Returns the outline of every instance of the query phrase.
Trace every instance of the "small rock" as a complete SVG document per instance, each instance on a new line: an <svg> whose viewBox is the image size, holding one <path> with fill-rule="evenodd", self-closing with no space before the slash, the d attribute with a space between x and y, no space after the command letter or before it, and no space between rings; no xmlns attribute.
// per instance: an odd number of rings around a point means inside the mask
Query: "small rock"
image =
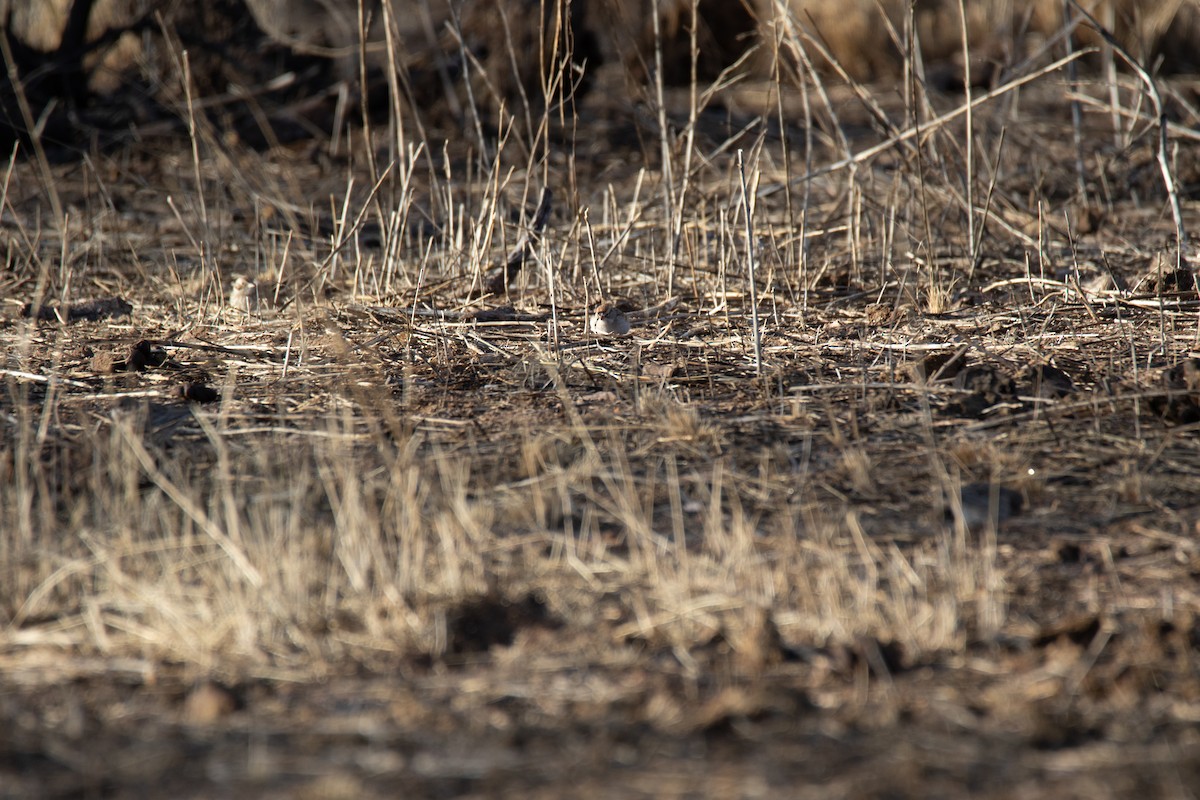
<svg viewBox="0 0 1200 800"><path fill-rule="evenodd" d="M893 315L893 307L889 304L878 303L867 306L866 310L867 324L874 326L881 326L887 324L892 321Z"/></svg>
<svg viewBox="0 0 1200 800"><path fill-rule="evenodd" d="M963 520L967 528L974 529L982 528L993 520L998 524L1002 523L1021 512L1024 502L1020 493L1011 489L984 483L976 483L963 486L960 492L960 501ZM947 502L944 515L947 522L954 522L957 510L955 504ZM993 507L993 495L996 499Z"/></svg>
<svg viewBox="0 0 1200 800"><path fill-rule="evenodd" d="M211 680L199 682L190 692L184 702L183 716L187 723L200 725L211 724L235 711L238 706L238 701L231 690Z"/></svg>
<svg viewBox="0 0 1200 800"><path fill-rule="evenodd" d="M948 379L955 377L968 363L965 350L960 349L952 352L933 353L912 364L910 368L914 378L924 381L928 381Z"/></svg>
<svg viewBox="0 0 1200 800"><path fill-rule="evenodd" d="M176 391L179 397L184 400L189 402L204 403L210 403L215 402L220 399L220 395L217 390L209 386L199 383L191 383L181 384L176 387Z"/></svg>
<svg viewBox="0 0 1200 800"><path fill-rule="evenodd" d="M166 362L167 354L162 348L154 347L148 340L140 340L131 347L125 362L125 370L141 372L149 368L162 366Z"/></svg>
<svg viewBox="0 0 1200 800"><path fill-rule="evenodd" d="M124 360L119 360L114 353L106 351L103 351L92 354L90 365L92 371L98 374L111 374L117 371L124 369L125 364Z"/></svg>

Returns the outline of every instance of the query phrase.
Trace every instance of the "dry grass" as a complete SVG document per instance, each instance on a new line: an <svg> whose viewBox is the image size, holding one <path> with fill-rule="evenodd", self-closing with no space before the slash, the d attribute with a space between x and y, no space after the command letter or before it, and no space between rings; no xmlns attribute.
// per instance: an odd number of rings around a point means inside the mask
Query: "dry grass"
<svg viewBox="0 0 1200 800"><path fill-rule="evenodd" d="M961 97L838 86L813 75L673 99L664 86L650 88L641 118L602 86L569 119L541 97L490 131L467 117L472 139L416 141L412 121L351 131L332 157L298 150L248 151L196 116L191 141L160 140L58 166L15 159L3 174L4 387L0 399L0 713L10 731L0 750L0 795L237 796L782 796L1192 797L1200 786L1200 620L1199 475L1196 287L1174 269L1179 245L1138 83L1071 86L1058 71L1018 76L963 117ZM1189 85L1159 85L1178 126L1167 133L1186 226L1196 225ZM504 294L480 294L528 231L543 186L557 197L547 229L522 247ZM623 302L635 324L629 337L598 338L587 331L588 311L602 299ZM1085 195L1079 195L1068 97L1080 97ZM78 299L124 297L129 314L87 320ZM58 309L41 319L21 314L24 302ZM807 52L798 31L784 45Z"/></svg>

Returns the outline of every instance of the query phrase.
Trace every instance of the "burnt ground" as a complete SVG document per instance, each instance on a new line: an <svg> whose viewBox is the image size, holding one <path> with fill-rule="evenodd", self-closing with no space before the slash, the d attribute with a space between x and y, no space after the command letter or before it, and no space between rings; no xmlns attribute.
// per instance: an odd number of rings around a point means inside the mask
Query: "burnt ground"
<svg viewBox="0 0 1200 800"><path fill-rule="evenodd" d="M686 113L673 112L672 196L666 196L658 132L619 104L596 101L550 143L499 145L495 163L462 145L432 148L383 172L384 134L331 154L325 142L258 152L219 137L153 141L72 164L13 163L5 182L0 489L0 795L7 797L563 797L1193 797L1200 789L1200 548L1200 379L1195 355L1200 304L1187 262L1181 271L1151 123L1137 118L1114 136L1111 114L1086 106L1081 195L1064 85L1053 75L977 110L970 229L962 120L939 123L858 163L773 192L771 185L843 158L833 121L819 111L808 146L803 125L755 121L751 94L700 115L689 160ZM1171 162L1189 229L1197 222L1191 86L1175 82ZM479 290L526 232L542 185L555 190L552 217L501 295ZM761 191L753 213L762 366L755 353L736 148ZM835 107L853 153L888 139L847 94ZM619 300L635 323L628 337L596 337L586 326L597 300ZM879 89L880 100L902 130L895 92ZM230 301L237 274L255 285Z"/></svg>

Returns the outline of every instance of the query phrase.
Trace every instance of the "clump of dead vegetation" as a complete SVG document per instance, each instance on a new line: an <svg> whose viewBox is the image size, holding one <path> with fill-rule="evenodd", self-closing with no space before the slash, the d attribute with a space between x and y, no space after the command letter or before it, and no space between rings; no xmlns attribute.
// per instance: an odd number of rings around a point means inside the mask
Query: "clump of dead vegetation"
<svg viewBox="0 0 1200 800"><path fill-rule="evenodd" d="M1198 614L1197 298L1189 239L1197 172L1186 145L1197 122L1189 84L1157 76L1123 36L1069 34L980 83L972 78L973 18L951 3L937 19L956 28L961 80L936 85L923 70L919 15L893 21L900 83L864 86L805 8L779 5L766 61L670 87L670 39L686 34L688 74L700 75L705 31L683 17L652 19L638 71L601 74L587 93L569 59L540 61L540 82L502 84L505 58L470 60L466 12L442 30L476 71L433 88L461 104L455 137L397 66L383 119L349 115L311 144L248 148L181 71L177 134L57 164L31 141L6 162L0 195L4 244L0 429L0 713L13 724L0 753L0 781L20 795L114 791L353 794L612 794L615 769L644 797L820 786L842 794L1162 796L1195 783ZM575 16L540 17L538 47L566 54ZM629 327L593 327L598 307L617 309ZM385 34L383 63L406 63ZM264 133L278 109L260 98ZM535 45L505 33L512 51Z"/></svg>

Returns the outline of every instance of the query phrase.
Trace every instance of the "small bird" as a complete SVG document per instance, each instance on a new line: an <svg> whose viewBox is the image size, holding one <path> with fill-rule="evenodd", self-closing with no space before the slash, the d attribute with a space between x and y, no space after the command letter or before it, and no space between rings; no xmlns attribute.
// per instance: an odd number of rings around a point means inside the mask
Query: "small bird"
<svg viewBox="0 0 1200 800"><path fill-rule="evenodd" d="M594 311L591 317L590 326L592 332L602 336L623 336L629 333L631 326L628 316L613 303L601 303Z"/></svg>
<svg viewBox="0 0 1200 800"><path fill-rule="evenodd" d="M249 313L255 310L258 304L257 289L256 284L244 276L238 275L231 288L229 299L229 305L238 310Z"/></svg>

